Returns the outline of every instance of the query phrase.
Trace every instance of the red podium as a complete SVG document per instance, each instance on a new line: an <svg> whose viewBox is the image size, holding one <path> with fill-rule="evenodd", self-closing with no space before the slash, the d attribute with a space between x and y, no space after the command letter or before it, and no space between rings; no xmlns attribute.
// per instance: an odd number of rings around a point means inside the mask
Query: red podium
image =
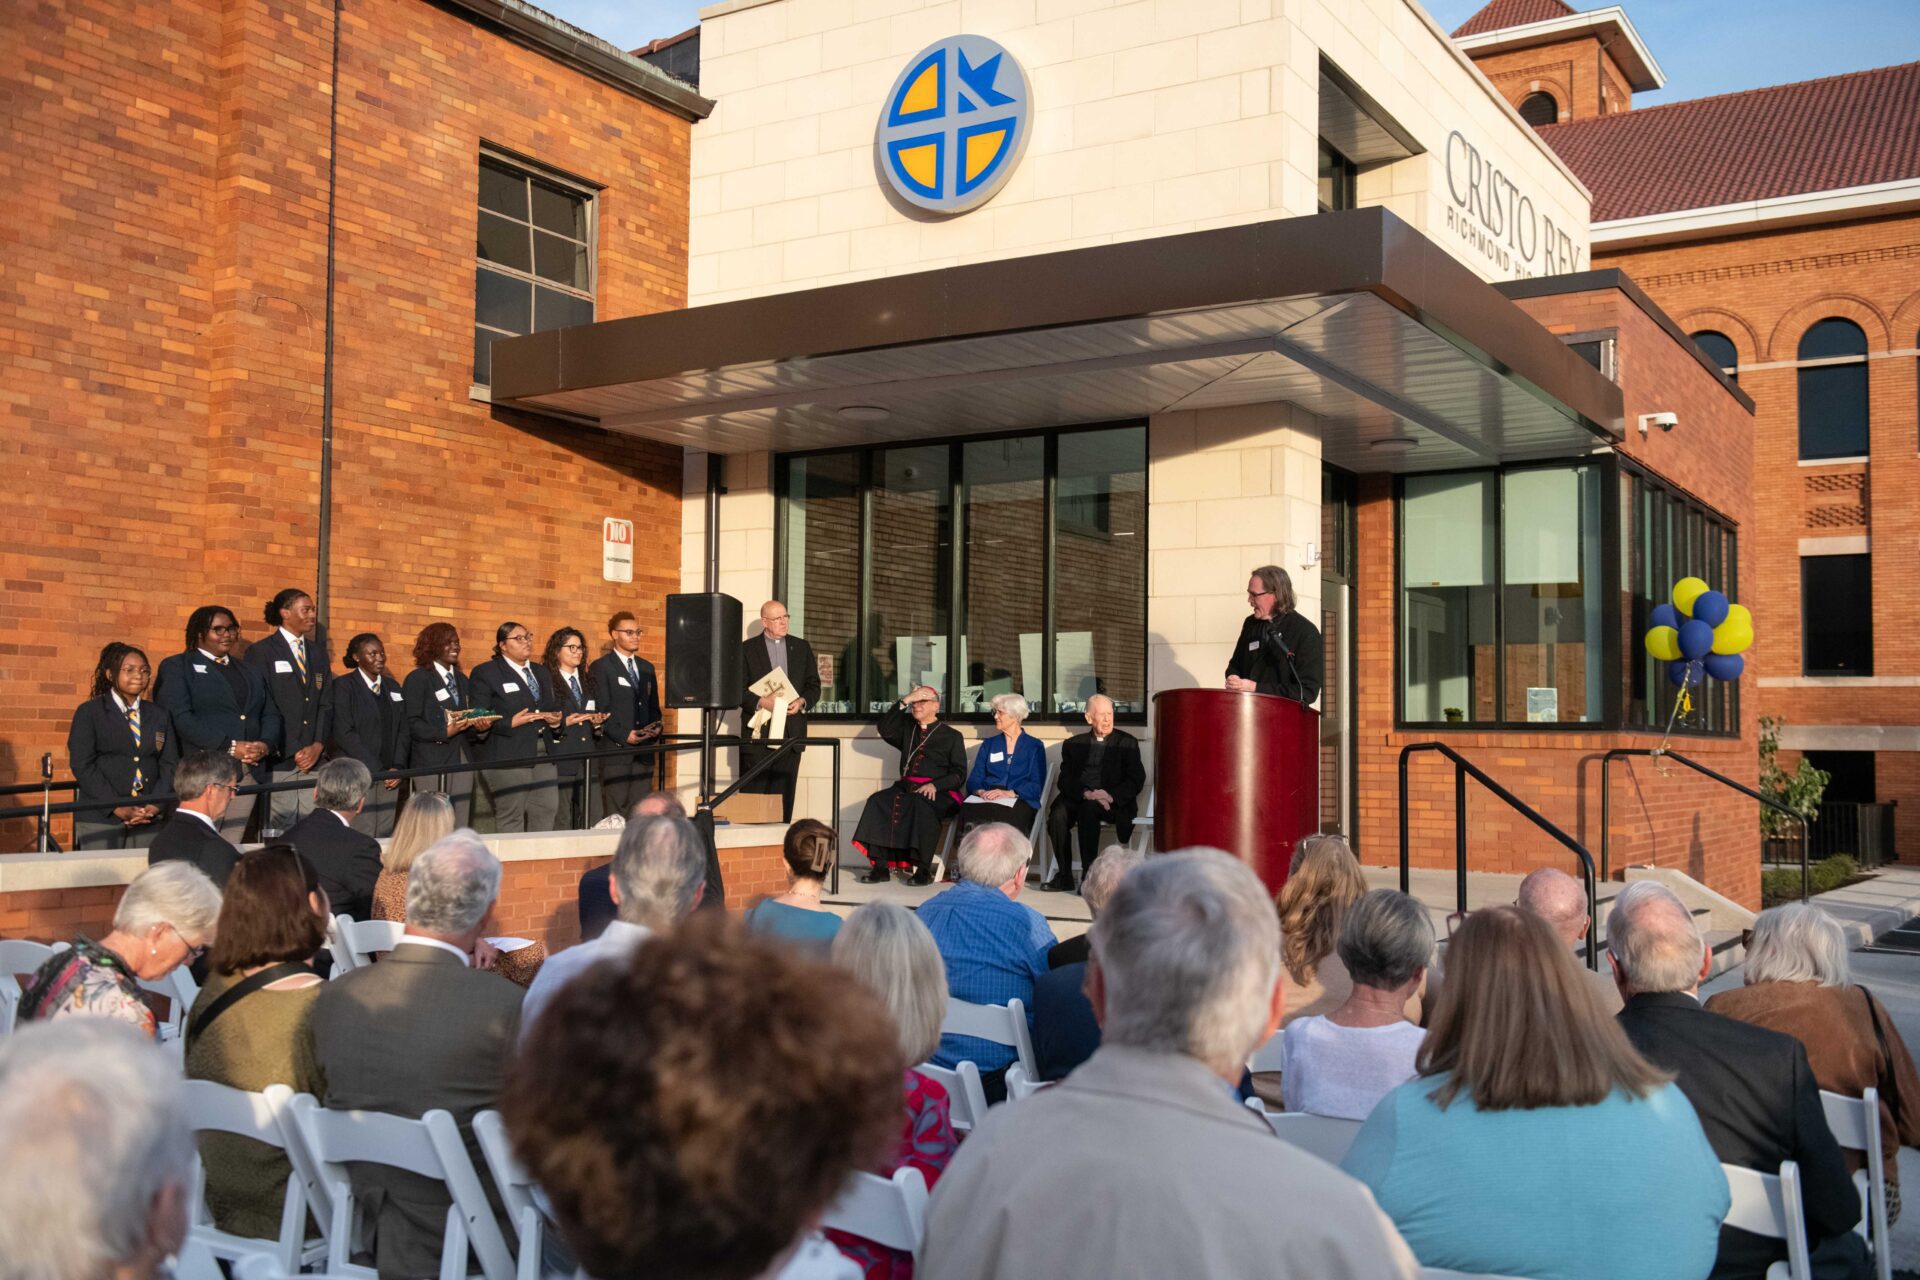
<svg viewBox="0 0 1920 1280"><path fill-rule="evenodd" d="M1284 885L1295 843L1319 827L1318 773L1319 713L1292 700L1273 695L1192 688L1158 693L1155 736L1154 844L1161 851L1208 845L1233 853L1249 864L1274 893Z"/></svg>

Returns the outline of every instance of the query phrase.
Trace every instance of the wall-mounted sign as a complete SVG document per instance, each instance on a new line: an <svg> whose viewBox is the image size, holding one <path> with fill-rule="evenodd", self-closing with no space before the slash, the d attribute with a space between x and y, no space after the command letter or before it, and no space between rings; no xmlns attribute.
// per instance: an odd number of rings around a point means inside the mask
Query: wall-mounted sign
<svg viewBox="0 0 1920 1280"><path fill-rule="evenodd" d="M1446 177L1452 203L1447 212L1447 228L1499 271L1517 276L1554 275L1582 270L1584 250L1546 214L1537 211L1533 199L1456 130L1449 134L1445 154Z"/></svg>
<svg viewBox="0 0 1920 1280"><path fill-rule="evenodd" d="M1007 182L1018 163L1032 127L1031 87L1020 64L998 43L980 36L962 35L937 42L912 57L894 83L880 112L875 138L877 164L892 190L912 205L941 214L962 214L985 203Z"/></svg>
<svg viewBox="0 0 1920 1280"><path fill-rule="evenodd" d="M603 580L612 582L629 583L633 581L633 549L634 527L631 520L610 517L603 519Z"/></svg>

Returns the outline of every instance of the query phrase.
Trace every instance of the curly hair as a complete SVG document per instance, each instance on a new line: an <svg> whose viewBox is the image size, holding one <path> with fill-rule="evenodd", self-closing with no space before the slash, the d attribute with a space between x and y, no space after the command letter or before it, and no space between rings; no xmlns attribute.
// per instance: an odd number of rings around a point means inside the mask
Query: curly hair
<svg viewBox="0 0 1920 1280"><path fill-rule="evenodd" d="M108 643L101 651L94 670L91 692L92 697L102 697L115 687L114 682L126 658L130 656L138 656L144 664L148 662L147 655L137 647L117 641Z"/></svg>
<svg viewBox="0 0 1920 1280"><path fill-rule="evenodd" d="M1304 984L1314 980L1319 963L1335 949L1346 910L1367 893L1367 883L1347 840L1338 834L1317 834L1304 837L1295 848L1288 878L1277 898L1283 963L1294 981Z"/></svg>
<svg viewBox="0 0 1920 1280"><path fill-rule="evenodd" d="M541 660L542 664L555 675L557 683L561 672L559 655L561 648L570 638L581 642L583 660L586 644L585 636L578 629L571 627L562 627L553 632L546 641Z"/></svg>
<svg viewBox="0 0 1920 1280"><path fill-rule="evenodd" d="M449 638L457 637L458 633L452 623L436 622L428 625L420 632L413 646L413 659L416 668L425 668L435 661L439 652Z"/></svg>
<svg viewBox="0 0 1920 1280"><path fill-rule="evenodd" d="M518 1158L551 1198L562 1234L587 1275L672 1275L681 1280L748 1280L761 1275L836 1196L850 1173L879 1163L900 1134L903 1061L891 1020L874 995L822 961L721 919L701 919L652 938L623 963L597 964L561 988L532 1028L509 1074L501 1105Z"/></svg>
<svg viewBox="0 0 1920 1280"><path fill-rule="evenodd" d="M196 608L190 615L185 627L185 649L192 650L209 634L217 617L224 615L232 619L237 625L237 615L223 605L203 605Z"/></svg>

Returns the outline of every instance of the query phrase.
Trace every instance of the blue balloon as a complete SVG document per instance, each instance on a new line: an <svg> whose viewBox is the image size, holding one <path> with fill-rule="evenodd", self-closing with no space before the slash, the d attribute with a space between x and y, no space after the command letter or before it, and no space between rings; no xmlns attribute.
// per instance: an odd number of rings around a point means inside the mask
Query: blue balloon
<svg viewBox="0 0 1920 1280"><path fill-rule="evenodd" d="M1677 687L1690 685L1697 686L1702 683L1702 669L1700 663L1683 660L1674 660L1667 664L1668 681Z"/></svg>
<svg viewBox="0 0 1920 1280"><path fill-rule="evenodd" d="M1682 624L1678 632L1678 645L1683 658L1690 661L1698 661L1711 651L1714 638L1714 627L1700 618L1696 617Z"/></svg>
<svg viewBox="0 0 1920 1280"><path fill-rule="evenodd" d="M1649 629L1659 627L1671 627L1677 630L1685 620L1671 603L1662 603L1653 607L1649 616Z"/></svg>
<svg viewBox="0 0 1920 1280"><path fill-rule="evenodd" d="M1732 655L1709 653L1703 661L1706 674L1720 680L1730 682L1739 679L1744 669L1744 657L1736 653Z"/></svg>
<svg viewBox="0 0 1920 1280"><path fill-rule="evenodd" d="M1730 603L1725 594L1718 591L1710 590L1703 593L1695 599L1691 617L1705 623L1710 627L1718 627L1729 615Z"/></svg>

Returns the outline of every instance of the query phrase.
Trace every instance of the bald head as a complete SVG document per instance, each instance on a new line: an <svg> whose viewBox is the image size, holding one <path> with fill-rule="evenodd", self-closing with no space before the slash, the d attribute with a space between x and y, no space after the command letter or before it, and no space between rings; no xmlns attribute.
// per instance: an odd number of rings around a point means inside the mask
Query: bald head
<svg viewBox="0 0 1920 1280"><path fill-rule="evenodd" d="M1580 883L1564 872L1554 868L1541 868L1529 874L1521 883L1516 900L1519 907L1545 920L1566 943L1572 945L1584 937L1589 925L1586 895Z"/></svg>
<svg viewBox="0 0 1920 1280"><path fill-rule="evenodd" d="M1683 903L1669 890L1655 881L1639 881L1627 886L1617 897L1608 918L1608 952L1623 994L1695 992L1706 970L1707 949L1694 920Z"/></svg>
<svg viewBox="0 0 1920 1280"><path fill-rule="evenodd" d="M630 820L646 817L661 817L670 816L684 819L688 816L681 802L674 793L666 791L654 791L644 797L634 805L629 816Z"/></svg>

